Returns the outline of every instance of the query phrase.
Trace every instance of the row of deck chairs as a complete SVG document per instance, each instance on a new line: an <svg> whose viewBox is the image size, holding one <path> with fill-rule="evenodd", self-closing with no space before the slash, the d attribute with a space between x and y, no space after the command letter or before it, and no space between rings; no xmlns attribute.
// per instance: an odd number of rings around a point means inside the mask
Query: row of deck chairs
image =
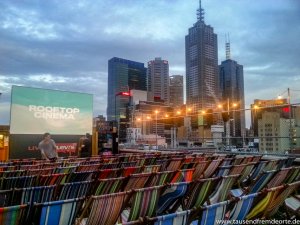
<svg viewBox="0 0 300 225"><path fill-rule="evenodd" d="M257 202L274 189L281 190L280 194L288 190L285 199L299 186L299 167L293 167L281 161L265 161L261 160L257 162L241 160L239 165L235 160L225 158L194 161L195 157L190 157L194 159L187 162L186 157L175 157L166 164L163 172L160 164L154 172L144 173L148 165L127 167L132 169L128 174L124 173L126 167L109 169L106 177L98 177L102 174L94 171L84 171L93 174L92 179L69 183L61 180L50 187L45 186L17 188L13 187L8 190L3 190L11 193L13 206L3 207L3 212L11 212L15 216L10 218L9 213L3 213L7 218L3 224L17 224L21 221L26 224L115 224L119 218L119 223L128 224L151 224L163 221L167 218L184 218L187 222L183 224L199 223L202 213L221 203L226 206L226 214L228 220L228 214L237 203L248 196L252 196ZM123 196L122 201L118 198L111 201L116 202L119 208L115 209L116 204L111 204L106 198L117 198L113 196ZM103 200L104 207L93 207L98 198ZM76 169L81 165L81 161L66 177L76 173ZM75 167L68 164L59 164L55 169L62 167ZM49 176L62 176L67 174L61 173L54 173ZM55 212L63 213L64 217L56 216ZM92 210L99 210L100 208L107 211L97 211L95 215ZM109 221L103 221L107 212ZM49 219L58 221L65 219L58 223L48 221ZM146 207L147 198L152 203ZM2 179L12 178L6 174ZM262 215L254 213L253 218ZM120 170L119 173L113 173L114 170ZM252 211L246 212L251 216ZM97 164L96 162L89 165ZM165 170L167 168L172 171ZM16 223L8 223L14 221Z"/></svg>

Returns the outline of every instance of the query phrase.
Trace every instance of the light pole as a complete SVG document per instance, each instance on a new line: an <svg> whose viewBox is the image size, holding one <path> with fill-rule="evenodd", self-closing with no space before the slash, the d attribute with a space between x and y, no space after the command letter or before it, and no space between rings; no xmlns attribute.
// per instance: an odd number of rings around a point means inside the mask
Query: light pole
<svg viewBox="0 0 300 225"><path fill-rule="evenodd" d="M158 110L155 110L155 112L156 118L155 116L156 120L156 150L158 150L158 142L157 129L157 118Z"/></svg>

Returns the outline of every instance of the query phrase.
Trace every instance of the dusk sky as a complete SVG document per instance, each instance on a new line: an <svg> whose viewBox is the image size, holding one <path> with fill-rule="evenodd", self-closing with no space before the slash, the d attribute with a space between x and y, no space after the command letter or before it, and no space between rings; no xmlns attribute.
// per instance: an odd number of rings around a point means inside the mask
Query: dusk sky
<svg viewBox="0 0 300 225"><path fill-rule="evenodd" d="M199 0L46 0L0 0L0 90L2 94L0 98L0 125L8 125L10 114L10 95L12 85L17 85L89 93L94 95L94 116L102 114L106 116L107 94L107 76L108 60L113 57L118 57L145 63L157 57L168 60L170 67L170 75L180 74L185 76L185 44L184 39L189 29L197 20L196 11L199 6ZM254 99L274 99L280 94L287 98L286 88L291 88L291 103L300 103L300 0L202 0L202 6L205 11L205 23L212 26L218 37L218 51L219 65L225 58L225 34L230 33L231 51L231 58L244 66L244 77L246 109L250 106Z"/></svg>

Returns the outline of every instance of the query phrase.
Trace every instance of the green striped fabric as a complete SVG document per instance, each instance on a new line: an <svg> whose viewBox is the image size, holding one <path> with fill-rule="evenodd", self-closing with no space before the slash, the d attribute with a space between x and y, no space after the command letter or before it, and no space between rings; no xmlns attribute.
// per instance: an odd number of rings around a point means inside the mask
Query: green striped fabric
<svg viewBox="0 0 300 225"><path fill-rule="evenodd" d="M152 187L139 189L134 190L134 193L132 197L132 203L128 219L128 221L132 221L136 220L140 217L151 217L155 216L157 206L159 197L163 186L156 186Z"/></svg>
<svg viewBox="0 0 300 225"><path fill-rule="evenodd" d="M19 205L7 207L0 208L0 224L3 225L22 225L23 219L23 218L26 214L27 206L26 204L22 205Z"/></svg>

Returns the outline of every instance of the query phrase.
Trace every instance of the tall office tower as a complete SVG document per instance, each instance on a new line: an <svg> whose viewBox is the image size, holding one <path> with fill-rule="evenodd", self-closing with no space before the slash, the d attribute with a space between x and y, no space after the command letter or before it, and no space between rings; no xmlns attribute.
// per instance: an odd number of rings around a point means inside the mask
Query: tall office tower
<svg viewBox="0 0 300 225"><path fill-rule="evenodd" d="M186 64L186 92L187 106L192 108L194 115L198 114L201 110L214 109L219 100L218 83L218 55L217 36L211 26L205 24L204 19L204 11L201 7L201 0L197 15L197 22L189 30L185 38ZM194 118L192 123L193 127L200 125L200 126L204 125L200 118ZM194 121L198 119L198 122Z"/></svg>
<svg viewBox="0 0 300 225"><path fill-rule="evenodd" d="M230 137L242 137L245 135L245 113L244 108L245 110L244 87L244 81L243 66L238 64L238 63L230 58L230 44L229 37L225 44L226 50L226 60L222 62L219 68L219 79L220 87L222 95L222 102L226 105L225 109L229 111L230 119ZM238 139L234 138L232 144L243 146L242 138Z"/></svg>
<svg viewBox="0 0 300 225"><path fill-rule="evenodd" d="M174 75L170 76L170 106L175 107L181 107L183 104L183 76L181 75Z"/></svg>
<svg viewBox="0 0 300 225"><path fill-rule="evenodd" d="M153 101L158 99L162 100L166 103L164 104L169 104L170 97L169 86L169 65L167 60L163 60L160 58L155 58L155 60L148 61L147 80L148 101Z"/></svg>
<svg viewBox="0 0 300 225"><path fill-rule="evenodd" d="M127 110L130 100L130 96L122 95L122 92L128 92L133 89L146 91L146 68L144 67L144 63L137 62L119 58L114 57L108 61L108 84L107 107L107 117L108 121L115 121L126 120L128 115Z"/></svg>

